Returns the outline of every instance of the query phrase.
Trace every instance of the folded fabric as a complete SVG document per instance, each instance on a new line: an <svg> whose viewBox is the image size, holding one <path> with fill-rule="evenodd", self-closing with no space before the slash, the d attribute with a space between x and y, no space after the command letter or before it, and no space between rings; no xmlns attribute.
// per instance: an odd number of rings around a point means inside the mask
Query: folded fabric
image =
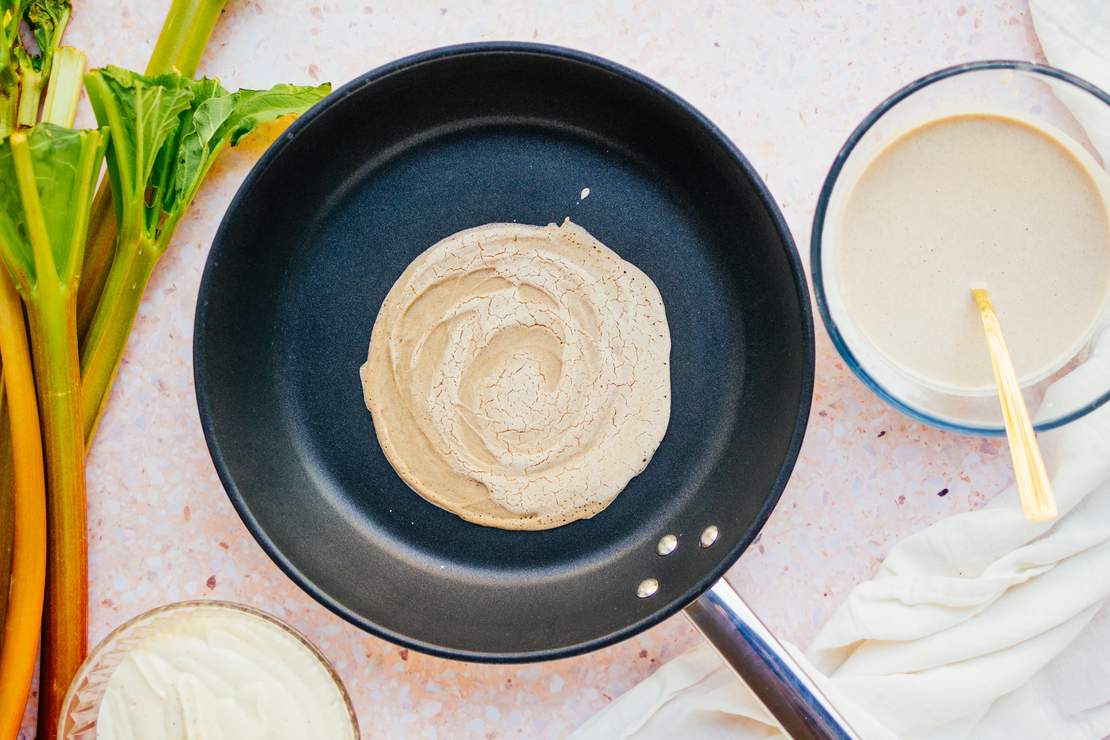
<svg viewBox="0 0 1110 740"><path fill-rule="evenodd" d="M1046 57L1051 64L1075 74L1105 91L1110 92L1110 3L1105 0L1030 0L1030 8L1035 30ZM1086 131L1091 142L1102 155L1104 162L1110 161L1110 130L1104 110L1099 110L1100 104L1080 93L1062 88L1055 91Z"/></svg>
<svg viewBox="0 0 1110 740"><path fill-rule="evenodd" d="M1110 404L1065 427L1040 436L1061 516L1052 523L1032 523L1024 519L1014 486L1003 492L986 508L947 518L896 545L871 581L858 585L821 631L802 662L863 738L1097 738L1110 734L1110 522ZM754 696L706 644L669 663L583 726L575 736L581 738L780 737L781 730ZM1064 403L1092 384L1110 388L1110 330L1099 338L1090 360L1050 389L1045 401Z"/></svg>

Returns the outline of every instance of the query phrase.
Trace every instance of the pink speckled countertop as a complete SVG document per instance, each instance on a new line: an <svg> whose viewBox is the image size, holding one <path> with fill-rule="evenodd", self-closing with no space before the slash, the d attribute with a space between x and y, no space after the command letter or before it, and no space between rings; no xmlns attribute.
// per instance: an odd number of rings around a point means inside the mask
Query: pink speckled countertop
<svg viewBox="0 0 1110 740"><path fill-rule="evenodd" d="M778 199L805 257L816 194L832 157L851 129L874 104L905 82L939 67L976 58L1042 58L1024 3L1019 0L924 0L894 3L803 0L659 3L612 0L575 4L561 2L368 0L335 2L231 1L200 68L232 87L329 80L338 84L391 59L434 46L483 39L534 40L586 49L647 73L691 101L730 135L760 171ZM347 625L304 594L269 561L240 522L216 478L199 426L192 385L191 342L194 305L204 259L222 213L265 143L256 140L222 157L152 280L89 462L92 644L132 615L168 601L209 597L247 602L280 616L305 632L333 662L352 695L365 737L452 737L561 736L699 638L680 616L618 646L559 662L511 667L469 665L410 653ZM823 331L818 330L817 385L810 427L795 474L757 544L733 568L728 577L779 635L804 645L851 586L868 576L893 542L943 516L979 505L1009 482L1008 459L997 442L942 433L912 422L881 404L845 369ZM92 63L143 68L169 0L79 0L67 42L85 49Z"/></svg>

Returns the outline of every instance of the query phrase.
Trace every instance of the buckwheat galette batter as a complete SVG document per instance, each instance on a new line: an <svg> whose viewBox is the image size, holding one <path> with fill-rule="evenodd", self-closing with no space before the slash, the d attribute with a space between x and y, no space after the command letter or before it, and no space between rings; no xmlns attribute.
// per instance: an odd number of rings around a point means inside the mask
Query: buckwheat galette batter
<svg viewBox="0 0 1110 740"><path fill-rule="evenodd" d="M956 390L994 391L993 374L980 319L970 293L971 284L986 284L996 307L1017 372L1023 381L1044 377L1068 361L1091 332L1105 306L1110 285L1110 205L1105 174L1079 144L1024 120L991 113L948 116L913 129L893 142L871 162L852 191L842 215L836 280L849 314L876 347L895 364L934 385Z"/></svg>
<svg viewBox="0 0 1110 740"><path fill-rule="evenodd" d="M474 523L507 529L546 529L593 516L605 508L647 465L667 430L670 412L670 336L661 295L650 278L569 220L560 225L491 224L459 232L433 245L410 264L388 294L374 323L367 362L360 370L365 397L382 450L401 478L425 499Z"/></svg>

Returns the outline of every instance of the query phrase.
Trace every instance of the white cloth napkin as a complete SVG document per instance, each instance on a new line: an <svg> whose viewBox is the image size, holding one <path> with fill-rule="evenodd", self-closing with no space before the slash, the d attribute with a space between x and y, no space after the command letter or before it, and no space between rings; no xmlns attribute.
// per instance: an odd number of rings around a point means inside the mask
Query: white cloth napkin
<svg viewBox="0 0 1110 740"><path fill-rule="evenodd" d="M1044 52L1050 64L1075 74L1105 91L1110 92L1110 3L1106 0L1030 0L1030 7L1035 29ZM1110 157L1110 126L1104 113L1096 110L1099 105L1080 93L1063 89L1056 91L1064 105L1068 106L1106 162Z"/></svg>
<svg viewBox="0 0 1110 740"><path fill-rule="evenodd" d="M983 509L950 517L896 544L872 580L857 586L821 631L805 656L789 646L863 738L1010 740L1014 738L1103 738L1110 733L1110 410L1110 403L1082 419L1040 437L1061 516L1052 523L1029 523L1022 516L1016 490L1012 485ZM754 696L706 644L670 662L578 729L575 738L782 738L782 731ZM1110 3L1106 0L1030 0L1035 26L1049 61L1110 90ZM1105 330L1088 362L1049 389L1044 403L1065 403L1091 387L1110 387L1110 330ZM1072 109L1104 156L1110 155L1110 133L1078 106Z"/></svg>

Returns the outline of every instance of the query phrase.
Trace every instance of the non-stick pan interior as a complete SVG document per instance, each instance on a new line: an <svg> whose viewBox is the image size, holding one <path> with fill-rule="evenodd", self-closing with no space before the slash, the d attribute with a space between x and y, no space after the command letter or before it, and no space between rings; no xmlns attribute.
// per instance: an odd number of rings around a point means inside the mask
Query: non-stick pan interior
<svg viewBox="0 0 1110 740"><path fill-rule="evenodd" d="M786 481L807 415L812 373L812 335L804 284L785 228L754 174L719 133L673 94L612 64L566 50L508 44L433 51L368 75L338 92L287 131L252 172L225 218L209 259L198 305L195 346L197 390L203 425L220 477L249 528L279 565L323 604L372 632L429 652L471 659L522 660L574 654L629 635L673 613L718 577L754 535ZM362 398L358 373L380 302L407 264L432 243L458 230L491 222L550 223L569 217L650 275L663 295L672 337L672 414L668 434L648 467L600 516L544 532L509 532L469 524L424 501L402 483L383 456ZM669 557L656 554L656 541L671 532L681 543ZM710 524L720 528L716 545L700 548L698 535ZM654 597L637 598L637 585L648 577L661 584Z"/></svg>

